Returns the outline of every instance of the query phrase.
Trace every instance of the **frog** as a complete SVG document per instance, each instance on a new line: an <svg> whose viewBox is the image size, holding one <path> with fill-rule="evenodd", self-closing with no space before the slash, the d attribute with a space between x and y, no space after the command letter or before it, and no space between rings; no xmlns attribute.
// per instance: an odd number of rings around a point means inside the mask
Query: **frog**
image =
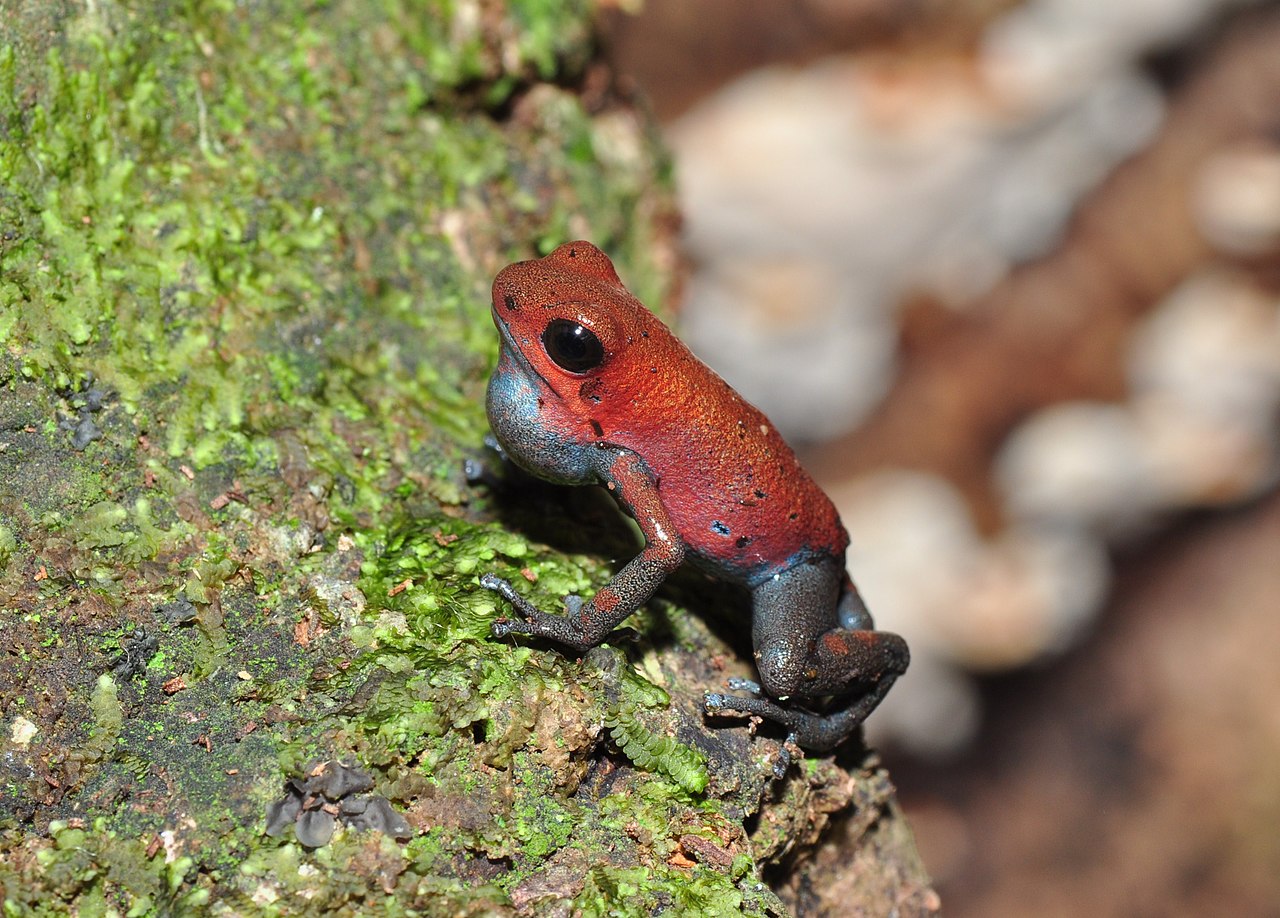
<svg viewBox="0 0 1280 918"><path fill-rule="evenodd" d="M502 267L492 283L492 316L500 338L499 356L487 388L486 411L496 445L512 463L538 478L564 485L602 485L637 523L644 547L588 599L566 595L563 612L542 611L494 571L482 575L479 585L498 594L515 613L492 622L493 636L530 635L583 652L602 643L684 563L745 589L750 597L751 637L758 680L728 679L728 692L706 691L702 705L707 716L760 718L786 730L785 747L830 752L855 732L909 665L909 649L902 636L879 630L844 565L849 538L834 506L772 423L700 359L624 286L609 257L589 241L565 242L545 256Z"/></svg>

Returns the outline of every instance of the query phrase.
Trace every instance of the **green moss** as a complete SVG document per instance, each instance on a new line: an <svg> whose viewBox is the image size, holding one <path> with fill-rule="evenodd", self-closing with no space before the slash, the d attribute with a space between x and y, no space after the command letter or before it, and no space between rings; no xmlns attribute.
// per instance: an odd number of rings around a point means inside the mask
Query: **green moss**
<svg viewBox="0 0 1280 918"><path fill-rule="evenodd" d="M17 548L16 538L11 530L2 524L0 524L0 566L7 565Z"/></svg>
<svg viewBox="0 0 1280 918"><path fill-rule="evenodd" d="M123 715L116 684L109 674L100 675L90 699L90 706L95 720L89 738L82 748L82 755L86 762L97 762L109 757L119 737L123 723Z"/></svg>
<svg viewBox="0 0 1280 918"><path fill-rule="evenodd" d="M673 914L695 914L718 918L722 916L784 914L781 905L772 895L748 895L721 872L695 867L691 873L680 873L678 881L669 883L665 888L655 886L651 871L644 868L617 868L602 866L590 870L585 888L573 901L574 913L589 918L638 918L668 911Z"/></svg>
<svg viewBox="0 0 1280 918"><path fill-rule="evenodd" d="M122 837L108 828L103 820L97 820L90 829L76 828L63 821L53 821L49 827L50 842L35 852L33 861L45 875L45 889L66 891L49 899L48 894L18 885L8 886L8 896L3 903L7 915L60 915L73 909L81 914L147 915L196 908L209 898L207 889L182 889L194 862L189 856L169 860L164 856L147 856L143 841Z"/></svg>

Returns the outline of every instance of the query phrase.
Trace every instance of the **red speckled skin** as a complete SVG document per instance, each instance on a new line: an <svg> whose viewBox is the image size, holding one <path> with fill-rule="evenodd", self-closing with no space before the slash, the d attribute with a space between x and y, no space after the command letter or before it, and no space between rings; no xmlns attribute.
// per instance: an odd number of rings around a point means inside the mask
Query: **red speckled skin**
<svg viewBox="0 0 1280 918"><path fill-rule="evenodd" d="M686 548L723 578L750 583L813 554L842 559L849 539L830 500L805 472L795 455L766 417L706 366L643 305L623 287L607 258L594 247L576 243L577 248L562 247L543 259L512 264L499 273L493 285L494 316L553 395L546 398L539 422L563 444L587 447L603 441L632 451L641 457L656 480L659 497ZM587 374L568 374L553 363L538 340L549 318L567 316L593 329L605 346L605 364ZM536 475L540 470L538 457L514 457Z"/></svg>
<svg viewBox="0 0 1280 918"><path fill-rule="evenodd" d="M784 723L803 746L829 749L856 727L907 665L906 647L897 636L870 630L871 621L842 567L848 537L831 502L808 475L771 423L704 364L623 286L607 256L588 242L563 245L544 258L512 264L498 273L493 285L493 317L502 339L502 351L489 388L487 410L496 437L510 458L532 473L557 482L605 484L637 520L647 547L588 603L569 597L567 617L541 612L522 600L508 582L488 574L481 582L510 600L524 620L495 622L495 634L532 633L582 648L594 645L650 596L665 576L687 558L723 578L745 584L753 592L753 634L764 690L775 698L856 694L855 703L828 716L784 709L765 699L707 695L708 711L753 713ZM587 330L600 343L590 366L570 372L550 352L543 334L557 321Z"/></svg>

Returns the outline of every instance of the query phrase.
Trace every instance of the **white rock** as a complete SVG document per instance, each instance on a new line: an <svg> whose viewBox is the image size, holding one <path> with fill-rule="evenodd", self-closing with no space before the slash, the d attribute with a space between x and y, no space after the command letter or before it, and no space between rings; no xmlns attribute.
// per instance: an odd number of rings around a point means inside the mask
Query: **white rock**
<svg viewBox="0 0 1280 918"><path fill-rule="evenodd" d="M21 715L17 715L11 723L10 734L10 742L20 748L26 748L38 733L39 729L34 723Z"/></svg>
<svg viewBox="0 0 1280 918"><path fill-rule="evenodd" d="M1193 207L1199 228L1207 240L1225 252L1235 255L1258 256L1280 249L1280 145L1255 143L1230 149L1211 158L1201 170L1193 190Z"/></svg>
<svg viewBox="0 0 1280 918"><path fill-rule="evenodd" d="M1263 294L1245 279L1223 272L1206 272L1192 277L1171 294L1138 329L1131 340L1128 369L1132 388L1138 398L1157 398L1181 406L1181 410L1223 423L1260 431L1271 428L1280 399L1280 306L1274 297Z"/></svg>
<svg viewBox="0 0 1280 918"><path fill-rule="evenodd" d="M1142 433L1127 406L1087 402L1060 403L1035 413L1012 432L999 449L993 473L1005 507L1013 518L1046 526L1095 532L1118 538L1141 531L1164 501L1142 445Z"/></svg>

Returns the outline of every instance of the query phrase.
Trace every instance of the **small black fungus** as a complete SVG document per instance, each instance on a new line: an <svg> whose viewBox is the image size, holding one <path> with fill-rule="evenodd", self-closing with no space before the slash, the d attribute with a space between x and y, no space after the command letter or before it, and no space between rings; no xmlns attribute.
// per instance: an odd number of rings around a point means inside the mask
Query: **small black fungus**
<svg viewBox="0 0 1280 918"><path fill-rule="evenodd" d="M267 812L266 835L273 837L278 837L297 822L302 810L302 798L295 793L288 793L285 797L268 805Z"/></svg>
<svg viewBox="0 0 1280 918"><path fill-rule="evenodd" d="M98 387L93 387L83 392L82 397L84 400L84 409L90 412L97 412L103 409L107 395L106 390Z"/></svg>
<svg viewBox="0 0 1280 918"><path fill-rule="evenodd" d="M731 534L731 528L720 520L716 520L711 523L710 528L712 531L720 535L727 536Z"/></svg>
<svg viewBox="0 0 1280 918"><path fill-rule="evenodd" d="M71 435L71 447L77 451L83 451L91 443L102 438L103 432L92 418L93 414L102 411L110 394L108 390L94 385L93 376L85 380L82 390L66 393L66 397L77 413L72 417L62 417L59 421L60 429L68 431Z"/></svg>
<svg viewBox="0 0 1280 918"><path fill-rule="evenodd" d="M304 846L313 848L325 846L331 839L336 827L336 817L321 809L303 811L298 817L294 827L297 840Z"/></svg>
<svg viewBox="0 0 1280 918"><path fill-rule="evenodd" d="M365 793L374 787L373 779L363 771L331 761L310 769L305 778L291 778L285 783L285 797L267 805L265 833L272 837L283 836L291 827L299 843L310 848L321 847L330 841L339 822L359 831L373 829L398 839L407 839L413 835L413 829L384 796Z"/></svg>
<svg viewBox="0 0 1280 918"><path fill-rule="evenodd" d="M79 420L70 427L72 431L71 444L72 448L77 451L83 451L92 442L102 438L102 431L86 411L80 415Z"/></svg>
<svg viewBox="0 0 1280 918"><path fill-rule="evenodd" d="M197 618L198 612L194 604L183 596L173 601L158 606L155 611L167 624L174 625L188 624Z"/></svg>
<svg viewBox="0 0 1280 918"><path fill-rule="evenodd" d="M352 794L360 793L372 789L374 785L372 778L361 770L345 766L338 762L329 762L321 772L307 779L309 784L306 789L310 792L318 792L335 801Z"/></svg>
<svg viewBox="0 0 1280 918"><path fill-rule="evenodd" d="M122 643L121 651L111 662L110 671L117 680L126 681L145 672L147 664L159 649L159 641L156 636L148 634L145 629L139 628L134 631L131 641L127 644Z"/></svg>
<svg viewBox="0 0 1280 918"><path fill-rule="evenodd" d="M407 838L413 835L412 829L402 815L397 813L386 798L378 796L354 798L344 804L342 813L345 822L352 828L359 831L368 830L375 830L396 838Z"/></svg>

